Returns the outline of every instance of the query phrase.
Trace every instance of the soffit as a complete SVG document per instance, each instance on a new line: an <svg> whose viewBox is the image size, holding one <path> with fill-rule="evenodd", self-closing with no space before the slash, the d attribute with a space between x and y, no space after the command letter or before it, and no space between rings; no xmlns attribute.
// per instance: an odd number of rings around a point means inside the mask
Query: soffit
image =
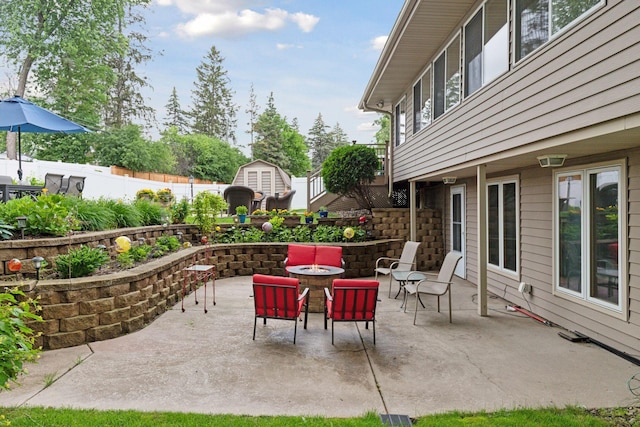
<svg viewBox="0 0 640 427"><path fill-rule="evenodd" d="M384 109L391 111L391 105L407 87L411 85L430 60L443 49L444 45L460 26L461 19L469 12L476 0L407 0L395 23L387 42L372 74L360 104L360 108L365 109L369 107L375 108L376 102L383 100L385 105Z"/></svg>

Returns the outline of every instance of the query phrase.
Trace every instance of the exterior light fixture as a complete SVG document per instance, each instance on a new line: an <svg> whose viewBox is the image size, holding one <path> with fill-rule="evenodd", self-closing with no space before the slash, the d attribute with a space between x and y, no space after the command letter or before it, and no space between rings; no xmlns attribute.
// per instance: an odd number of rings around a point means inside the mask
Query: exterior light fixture
<svg viewBox="0 0 640 427"><path fill-rule="evenodd" d="M107 245L101 244L100 244L95 247L102 250L106 250L107 247L105 246Z"/></svg>
<svg viewBox="0 0 640 427"><path fill-rule="evenodd" d="M32 258L32 260L33 264L36 271L36 281L40 281L40 270L44 261L44 258L40 256L36 256Z"/></svg>
<svg viewBox="0 0 640 427"><path fill-rule="evenodd" d="M543 155L537 157L540 167L546 168L549 167L562 167L567 156L566 154L549 154L547 155Z"/></svg>
<svg viewBox="0 0 640 427"><path fill-rule="evenodd" d="M26 228L27 224L27 217L25 216L18 216L17 218L16 216L17 226L21 232L21 238L24 239L24 229Z"/></svg>
<svg viewBox="0 0 640 427"><path fill-rule="evenodd" d="M183 232L181 231L177 231L176 234L179 241L182 241L183 237Z"/></svg>
<svg viewBox="0 0 640 427"><path fill-rule="evenodd" d="M448 177L443 177L442 180L445 185L448 185L455 184L455 183L457 179L455 176L446 176Z"/></svg>
<svg viewBox="0 0 640 427"><path fill-rule="evenodd" d="M145 238L144 237L140 237L136 240L138 240L138 245L140 246L144 245L145 241Z"/></svg>
<svg viewBox="0 0 640 427"><path fill-rule="evenodd" d="M376 105L380 109L384 107L384 100L379 100Z"/></svg>

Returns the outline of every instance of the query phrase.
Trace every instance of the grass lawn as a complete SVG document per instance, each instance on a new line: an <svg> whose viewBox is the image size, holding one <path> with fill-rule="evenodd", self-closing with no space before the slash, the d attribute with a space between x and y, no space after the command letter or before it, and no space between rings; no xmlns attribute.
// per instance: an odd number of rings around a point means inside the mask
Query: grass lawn
<svg viewBox="0 0 640 427"><path fill-rule="evenodd" d="M230 415L210 415L186 413L81 410L19 407L21 408L0 408L0 426L25 427L41 426L54 427L99 426L155 427L168 426L194 427L209 426L232 426L236 427L263 426L267 427L328 426L364 427L375 426L383 426L377 415L372 413L356 418L292 417L277 417L265 416L257 417ZM433 426L443 427L456 426L516 426L520 427L537 426L553 427L592 426L629 426L638 424L626 424L626 408L606 410L602 414L575 407L569 407L562 409L551 408L541 409L524 409L509 411L467 413L455 412L421 417L414 425L418 427Z"/></svg>

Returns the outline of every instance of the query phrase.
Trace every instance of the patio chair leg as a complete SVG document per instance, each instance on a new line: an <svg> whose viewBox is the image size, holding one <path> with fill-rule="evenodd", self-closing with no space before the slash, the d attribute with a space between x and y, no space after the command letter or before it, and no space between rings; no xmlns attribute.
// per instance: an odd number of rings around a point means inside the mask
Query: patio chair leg
<svg viewBox="0 0 640 427"><path fill-rule="evenodd" d="M257 317L254 317L254 323L253 336L253 340L255 340L256 328L257 321Z"/></svg>
<svg viewBox="0 0 640 427"><path fill-rule="evenodd" d="M451 290L449 289L448 297L449 303L449 323L452 323L452 309L451 294Z"/></svg>
<svg viewBox="0 0 640 427"><path fill-rule="evenodd" d="M296 343L297 327L297 320L296 322L294 318L294 337L293 342L295 346Z"/></svg>
<svg viewBox="0 0 640 427"><path fill-rule="evenodd" d="M334 345L334 322L332 318L332 345Z"/></svg>
<svg viewBox="0 0 640 427"><path fill-rule="evenodd" d="M376 344L376 340L375 325L375 318L372 322L373 336L373 341L374 345Z"/></svg>

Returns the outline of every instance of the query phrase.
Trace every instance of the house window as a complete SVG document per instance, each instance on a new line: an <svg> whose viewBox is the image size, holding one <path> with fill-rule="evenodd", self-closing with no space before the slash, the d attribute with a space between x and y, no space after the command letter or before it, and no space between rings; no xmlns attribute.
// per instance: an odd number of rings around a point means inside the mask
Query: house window
<svg viewBox="0 0 640 427"><path fill-rule="evenodd" d="M518 271L518 248L519 244L518 221L518 208L519 204L518 191L518 182L514 180L505 180L489 183L487 187L488 211L487 215L488 227L488 264L498 269L514 273Z"/></svg>
<svg viewBox="0 0 640 427"><path fill-rule="evenodd" d="M458 35L448 46L442 54L438 57L434 63L434 119L446 112L450 109L459 104L460 100L460 36Z"/></svg>
<svg viewBox="0 0 640 427"><path fill-rule="evenodd" d="M508 57L509 47L508 43L507 6L507 0L489 0L483 5L465 27L464 36L465 43L464 52L465 80L464 93L465 97L470 95L480 88L493 80L498 76L508 70Z"/></svg>
<svg viewBox="0 0 640 427"><path fill-rule="evenodd" d="M587 168L559 173L555 177L555 245L557 264L555 275L556 289L582 299L602 305L620 308L622 292L621 285L621 251L619 250L620 234L624 227L624 215L620 214L622 191L622 166L617 166Z"/></svg>
<svg viewBox="0 0 640 427"><path fill-rule="evenodd" d="M395 106L395 145L397 146L405 142L406 122L406 99L404 98Z"/></svg>
<svg viewBox="0 0 640 427"><path fill-rule="evenodd" d="M516 61L520 60L548 41L553 36L567 27L589 12L593 11L598 6L604 4L604 0L516 0Z"/></svg>
<svg viewBox="0 0 640 427"><path fill-rule="evenodd" d="M416 133L427 126L431 123L431 92L430 88L431 82L431 68L425 72L414 86L413 91L414 96L413 99L413 110L414 116L413 131Z"/></svg>

